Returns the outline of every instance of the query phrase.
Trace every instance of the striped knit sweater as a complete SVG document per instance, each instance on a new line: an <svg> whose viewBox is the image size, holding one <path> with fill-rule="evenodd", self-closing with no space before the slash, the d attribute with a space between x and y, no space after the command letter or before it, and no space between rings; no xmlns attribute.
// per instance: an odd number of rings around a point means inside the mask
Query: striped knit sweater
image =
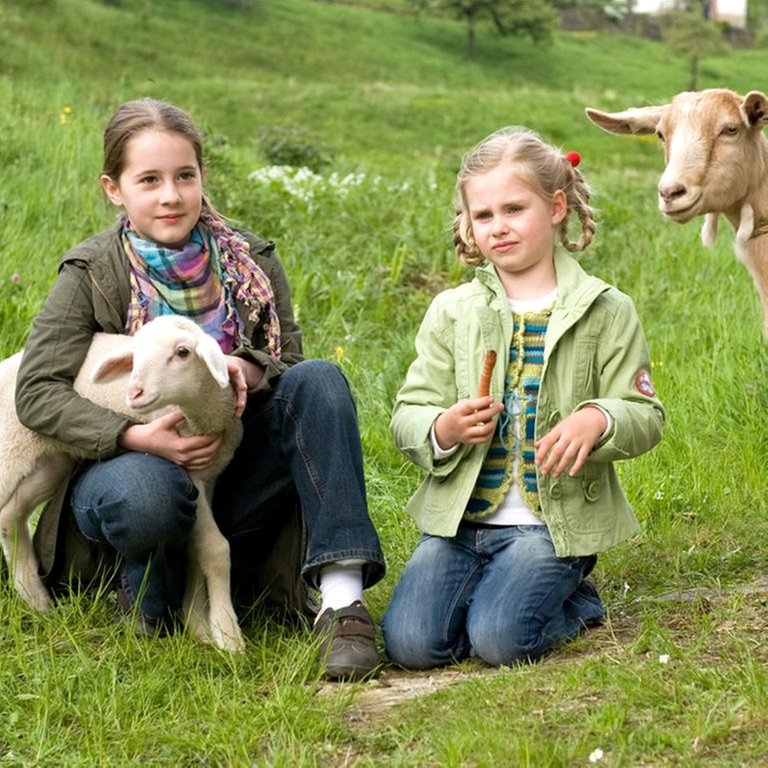
<svg viewBox="0 0 768 768"><path fill-rule="evenodd" d="M504 408L464 516L467 520L480 520L493 514L498 508L512 483L516 481L524 500L533 512L539 511L540 506L534 458L535 422L544 356L544 340L552 309L537 312L512 313L514 326L505 381Z"/></svg>

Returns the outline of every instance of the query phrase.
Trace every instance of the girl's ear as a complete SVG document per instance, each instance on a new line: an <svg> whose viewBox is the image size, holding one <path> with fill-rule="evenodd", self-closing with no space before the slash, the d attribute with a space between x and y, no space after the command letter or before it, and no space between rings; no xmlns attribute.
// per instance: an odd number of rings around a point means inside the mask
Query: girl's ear
<svg viewBox="0 0 768 768"><path fill-rule="evenodd" d="M563 190L559 189L555 191L552 200L552 222L554 227L563 221L567 214L568 208L567 198Z"/></svg>
<svg viewBox="0 0 768 768"><path fill-rule="evenodd" d="M105 174L101 174L100 181L101 185L106 195L112 203L118 206L122 205L122 198L120 193L119 186L111 177Z"/></svg>

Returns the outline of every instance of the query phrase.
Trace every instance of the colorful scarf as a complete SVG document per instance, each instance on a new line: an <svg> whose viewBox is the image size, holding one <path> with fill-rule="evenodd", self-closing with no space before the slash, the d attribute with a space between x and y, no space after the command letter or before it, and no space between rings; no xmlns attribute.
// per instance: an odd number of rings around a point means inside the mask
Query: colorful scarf
<svg viewBox="0 0 768 768"><path fill-rule="evenodd" d="M127 313L126 330L131 335L151 318L164 314L180 314L191 318L215 338L225 353L229 353L238 345L244 324L236 309L234 299L241 301L249 310L248 319L257 322L264 308L268 309L269 319L265 327L270 354L280 359L280 325L272 286L266 274L250 257L250 247L247 240L229 227L217 214L205 209L187 244L181 249L166 248L138 237L126 217L122 223L122 242L130 264L131 299Z"/></svg>
<svg viewBox="0 0 768 768"><path fill-rule="evenodd" d="M540 312L527 312L521 315L513 313L513 334L511 342L508 367L505 379L504 408L464 516L467 519L481 519L490 515L498 509L512 482L516 480L522 496L529 508L535 512L540 508L535 462L535 420L544 359L544 340L551 313L550 309ZM517 478L514 471L517 460Z"/></svg>

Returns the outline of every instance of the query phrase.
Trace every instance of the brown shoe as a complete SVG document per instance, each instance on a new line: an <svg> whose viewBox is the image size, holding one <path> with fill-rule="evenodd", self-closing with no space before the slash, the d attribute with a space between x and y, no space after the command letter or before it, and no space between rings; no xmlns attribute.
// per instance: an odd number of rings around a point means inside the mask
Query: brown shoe
<svg viewBox="0 0 768 768"><path fill-rule="evenodd" d="M368 612L360 601L356 601L349 606L335 610L329 608L320 615L313 628L314 633L322 638L320 646L320 656L325 666L326 677L331 680L360 680L372 674L380 664L375 642L375 625Z"/></svg>

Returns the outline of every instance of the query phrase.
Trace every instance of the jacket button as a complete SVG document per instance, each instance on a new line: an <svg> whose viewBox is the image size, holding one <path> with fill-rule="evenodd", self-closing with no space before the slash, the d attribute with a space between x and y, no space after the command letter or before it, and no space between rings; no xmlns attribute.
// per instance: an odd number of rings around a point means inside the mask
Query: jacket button
<svg viewBox="0 0 768 768"><path fill-rule="evenodd" d="M554 410L550 415L548 419L548 426L550 429L555 427L561 420L561 415L558 410Z"/></svg>
<svg viewBox="0 0 768 768"><path fill-rule="evenodd" d="M551 499L557 500L561 498L562 494L562 490L561 485L557 482L555 482L550 485L549 490L549 495Z"/></svg>
<svg viewBox="0 0 768 768"><path fill-rule="evenodd" d="M592 502L596 501L599 496L599 483L596 481L592 481L587 484L585 484L583 489L585 498L589 501Z"/></svg>

